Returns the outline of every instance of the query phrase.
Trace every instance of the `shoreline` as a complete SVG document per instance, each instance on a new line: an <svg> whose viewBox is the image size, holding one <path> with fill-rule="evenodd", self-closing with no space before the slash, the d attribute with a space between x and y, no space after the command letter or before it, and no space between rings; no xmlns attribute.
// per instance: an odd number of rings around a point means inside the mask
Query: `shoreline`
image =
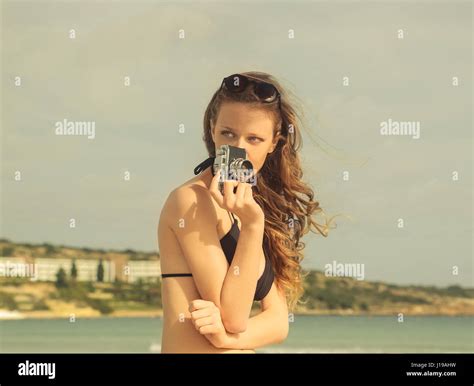
<svg viewBox="0 0 474 386"><path fill-rule="evenodd" d="M107 315L91 312L64 313L40 311L34 312L20 312L16 311L6 312L0 309L0 321L7 320L40 320L63 319L69 319L72 315L76 319L103 319L126 318L163 318L163 310L145 311L117 311ZM304 316L364 316L371 317L388 316L397 317L398 313L389 311L372 313L368 312L332 312L320 310L315 312L301 311L291 313L293 317ZM453 317L465 317L474 316L472 313L460 313L456 314L450 313L431 313L409 312L404 312L402 316L407 317L421 316L432 317L446 316ZM251 314L251 317L259 313L257 312Z"/></svg>

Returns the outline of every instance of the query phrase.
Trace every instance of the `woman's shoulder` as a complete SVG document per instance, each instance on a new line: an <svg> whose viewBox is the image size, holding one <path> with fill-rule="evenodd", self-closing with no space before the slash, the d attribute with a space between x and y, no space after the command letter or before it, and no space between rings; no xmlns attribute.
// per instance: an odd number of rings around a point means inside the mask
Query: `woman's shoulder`
<svg viewBox="0 0 474 386"><path fill-rule="evenodd" d="M201 198L212 198L207 187L202 179L200 175L198 175L185 182L172 190L167 198L174 200L183 201L193 201L193 199Z"/></svg>
<svg viewBox="0 0 474 386"><path fill-rule="evenodd" d="M201 175L198 175L186 181L182 184L175 188L172 192L172 193L178 190L195 189L204 188L202 189L208 190Z"/></svg>
<svg viewBox="0 0 474 386"><path fill-rule="evenodd" d="M214 203L209 191L206 185L199 175L173 189L169 194L163 208L162 215L171 216L174 218L183 218L187 217L192 213L199 215L201 215L205 213L212 217L213 213L216 214Z"/></svg>

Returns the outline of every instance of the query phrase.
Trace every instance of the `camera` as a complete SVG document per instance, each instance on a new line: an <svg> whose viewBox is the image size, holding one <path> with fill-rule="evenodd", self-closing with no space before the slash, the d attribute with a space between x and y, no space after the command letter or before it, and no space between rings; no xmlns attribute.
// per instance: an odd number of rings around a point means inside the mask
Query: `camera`
<svg viewBox="0 0 474 386"><path fill-rule="evenodd" d="M216 155L213 166L214 174L216 174L218 170L221 170L221 176L219 180L219 189L222 194L223 192L223 181L228 180L234 180L255 184L255 178L252 163L248 160L246 151L245 149L229 145L223 145L216 151Z"/></svg>

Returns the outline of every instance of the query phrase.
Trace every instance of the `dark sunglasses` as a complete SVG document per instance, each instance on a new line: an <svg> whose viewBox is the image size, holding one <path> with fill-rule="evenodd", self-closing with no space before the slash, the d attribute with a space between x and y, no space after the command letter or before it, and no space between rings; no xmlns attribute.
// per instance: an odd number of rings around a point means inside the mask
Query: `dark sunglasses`
<svg viewBox="0 0 474 386"><path fill-rule="evenodd" d="M237 93L244 91L249 84L253 84L253 91L255 95L261 102L266 103L271 103L278 99L279 107L281 110L281 96L279 92L273 84L259 80L250 76L239 74L234 74L224 78L221 85L221 89L225 87L229 91Z"/></svg>

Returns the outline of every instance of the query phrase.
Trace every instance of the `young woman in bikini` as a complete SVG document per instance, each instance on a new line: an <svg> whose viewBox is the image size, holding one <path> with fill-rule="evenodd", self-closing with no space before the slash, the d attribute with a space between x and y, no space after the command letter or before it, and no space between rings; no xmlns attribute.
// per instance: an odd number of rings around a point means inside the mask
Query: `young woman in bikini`
<svg viewBox="0 0 474 386"><path fill-rule="evenodd" d="M158 239L162 277L163 328L162 335L162 353L195 353L254 352L256 348L281 342L287 337L289 327L288 312L294 308L303 292L301 269L303 243L299 239L313 227L326 237L328 226L314 222L313 213L322 211L311 188L301 180L302 174L298 151L301 144L300 121L287 93L273 76L260 72L246 72L227 76L211 99L204 116L204 139L209 158L195 168L196 176L175 189L169 194L161 212L158 228ZM224 181L223 195L218 187L220 172L214 173L212 164L220 145L230 145L245 149L256 176L254 184L236 181ZM260 301L261 312L250 317L253 301Z"/></svg>

